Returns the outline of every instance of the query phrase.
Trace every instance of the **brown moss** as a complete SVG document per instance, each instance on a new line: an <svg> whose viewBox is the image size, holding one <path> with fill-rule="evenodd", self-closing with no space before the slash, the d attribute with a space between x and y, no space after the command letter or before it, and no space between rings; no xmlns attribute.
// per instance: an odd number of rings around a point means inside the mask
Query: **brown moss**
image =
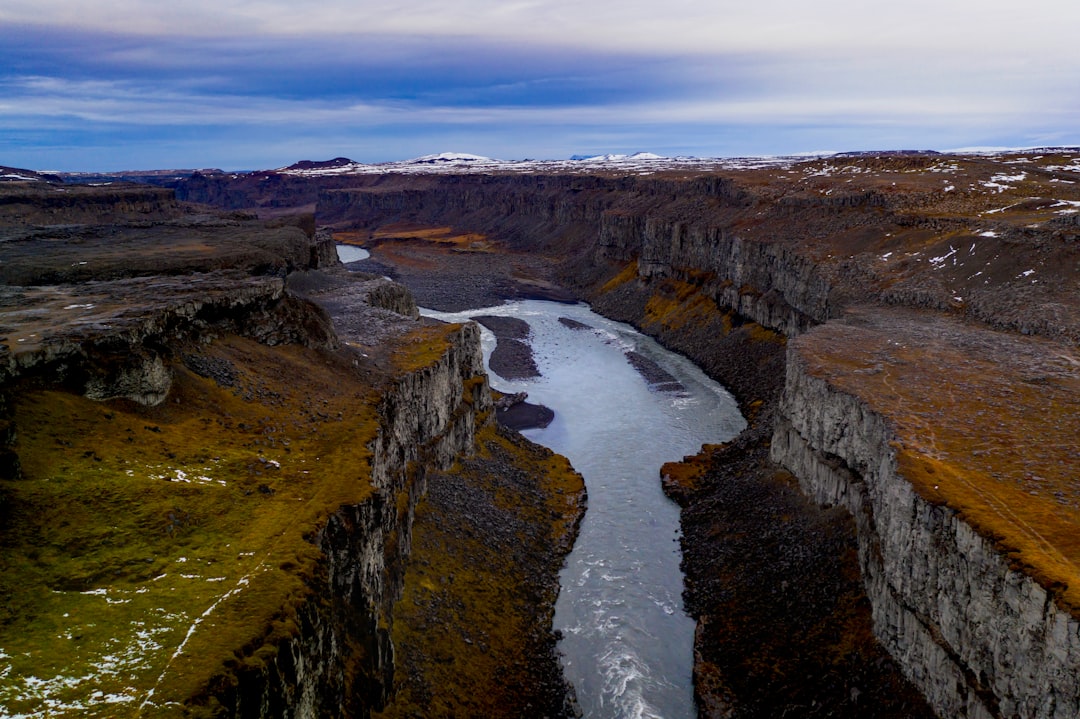
<svg viewBox="0 0 1080 719"><path fill-rule="evenodd" d="M325 559L309 539L340 506L360 504L371 495L369 443L376 437L378 390L354 368L350 357L291 346L270 348L242 338L228 337L188 351L231 368L231 386L223 386L174 362L175 381L167 402L151 409L122 399L100 403L45 385L30 383L15 393L14 412L23 477L1 483L7 505L0 565L1 620L6 629L0 645L15 677L59 677L44 693L62 705L86 699L91 690L132 698L129 703L102 706L96 715L131 715L146 698L156 704L196 700L205 712L213 709L212 687L233 684L237 672L259 666L276 657L281 640L297 634L297 610L312 600ZM400 367L416 369L441 357L453 328L423 328L403 340L394 357ZM26 692L16 683L1 687L7 708L17 712L36 711L41 692ZM89 677L65 685L61 677ZM99 668L115 662L116 672Z"/></svg>
<svg viewBox="0 0 1080 719"><path fill-rule="evenodd" d="M445 355L450 346L451 336L460 330L460 325L437 324L439 325L425 325L418 327L408 335L404 341L400 342L390 355L396 370L403 373L412 372L431 365Z"/></svg>
<svg viewBox="0 0 1080 719"><path fill-rule="evenodd" d="M334 231L332 236L335 243L361 247L365 247L370 243L371 237L369 233L356 231Z"/></svg>
<svg viewBox="0 0 1080 719"><path fill-rule="evenodd" d="M659 283L647 301L642 322L646 329L680 330L689 327L702 325L717 318L725 318L725 328L730 331L730 315L719 308L714 300L695 284L667 277Z"/></svg>
<svg viewBox="0 0 1080 719"><path fill-rule="evenodd" d="M387 242L416 241L438 245L454 251L489 252L495 250L492 243L484 234L469 232L460 233L447 226L435 227L416 225L405 223L396 223L379 227L371 236L372 240L381 243Z"/></svg>
<svg viewBox="0 0 1080 719"><path fill-rule="evenodd" d="M751 340L755 342L765 342L786 345L787 340L786 336L782 334L767 328L755 322L748 324L748 331Z"/></svg>
<svg viewBox="0 0 1080 719"><path fill-rule="evenodd" d="M605 283L601 288L601 294L609 292L637 278L638 277L637 270L637 260L633 260L625 265L619 272Z"/></svg>
<svg viewBox="0 0 1080 719"><path fill-rule="evenodd" d="M706 444L698 454L684 457L681 461L664 463L660 470L665 492L670 496L685 495L695 492L699 488L699 484L711 467L715 453L722 449L725 445Z"/></svg>
<svg viewBox="0 0 1080 719"><path fill-rule="evenodd" d="M895 428L898 470L927 501L951 507L1074 611L1080 615L1080 493L1075 484L1076 438L1080 432L1080 383L1065 347L1032 338L1019 338L969 327L944 318L928 318L915 325L902 317L883 318L879 327L820 328L797 342L810 372L860 399Z"/></svg>

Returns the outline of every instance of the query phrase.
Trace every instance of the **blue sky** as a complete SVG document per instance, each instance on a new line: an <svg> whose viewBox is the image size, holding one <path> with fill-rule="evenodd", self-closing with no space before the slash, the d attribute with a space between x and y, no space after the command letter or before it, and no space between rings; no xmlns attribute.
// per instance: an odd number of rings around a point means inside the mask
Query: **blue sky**
<svg viewBox="0 0 1080 719"><path fill-rule="evenodd" d="M0 164L34 169L103 170L198 167L256 169L340 156L373 163L450 150L508 159L564 158L574 154L647 151L668 155L733 156L821 151L1080 144L1080 45L1070 37L1080 18L1076 0L906 0L902 3L870 0L739 0L593 0L586 5L575 0L396 0L187 0L183 3L134 0L5 0L0 6Z"/></svg>

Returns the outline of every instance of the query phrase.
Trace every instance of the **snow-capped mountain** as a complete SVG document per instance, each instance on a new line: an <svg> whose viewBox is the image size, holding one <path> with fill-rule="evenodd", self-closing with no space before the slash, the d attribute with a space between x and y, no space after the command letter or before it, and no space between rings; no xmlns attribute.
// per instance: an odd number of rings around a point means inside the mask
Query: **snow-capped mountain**
<svg viewBox="0 0 1080 719"><path fill-rule="evenodd" d="M606 154L591 156L585 156L577 155L570 159L576 159L582 162L593 163L616 163L630 161L630 162L654 160L664 160L669 158L649 152L638 152L629 155L625 154Z"/></svg>
<svg viewBox="0 0 1080 719"><path fill-rule="evenodd" d="M426 155L402 162L401 164L412 165L433 165L456 164L502 164L504 161L466 153L445 152L437 154Z"/></svg>
<svg viewBox="0 0 1080 719"><path fill-rule="evenodd" d="M342 158L319 162L305 161L276 170L281 173L308 176L363 174L390 174L526 172L593 172L601 170L639 174L688 169L703 170L744 169L756 167L773 167L811 159L807 156L790 157L728 158L667 157L649 152L626 154L577 155L565 160L503 160L467 153L443 152L401 161L365 164Z"/></svg>

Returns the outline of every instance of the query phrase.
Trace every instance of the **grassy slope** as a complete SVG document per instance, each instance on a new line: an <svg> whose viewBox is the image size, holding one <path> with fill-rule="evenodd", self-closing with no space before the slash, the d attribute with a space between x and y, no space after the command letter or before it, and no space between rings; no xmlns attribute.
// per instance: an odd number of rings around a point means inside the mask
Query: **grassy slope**
<svg viewBox="0 0 1080 719"><path fill-rule="evenodd" d="M0 713L99 716L135 715L140 705L163 706L197 695L214 676L227 678L240 665L260 662L276 638L294 632L292 607L307 600L320 555L308 539L339 505L361 502L370 494L368 442L376 435L375 394L370 381L356 375L348 359L297 347L268 348L248 340L229 338L192 350L229 369L233 386L223 386L176 364L176 382L167 402L153 409L118 400L101 404L45 386L27 386L17 396L14 416L24 477L0 487L7 500L0 539ZM446 345L428 329L420 342L404 342L394 359L403 369L422 364Z"/></svg>

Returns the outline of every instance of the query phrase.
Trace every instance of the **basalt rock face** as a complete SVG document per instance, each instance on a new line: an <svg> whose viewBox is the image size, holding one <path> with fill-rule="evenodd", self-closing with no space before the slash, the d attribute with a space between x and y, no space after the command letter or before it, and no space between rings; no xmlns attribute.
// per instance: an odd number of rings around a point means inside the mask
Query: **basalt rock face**
<svg viewBox="0 0 1080 719"><path fill-rule="evenodd" d="M4 314L4 331L14 338L0 353L0 382L6 383L27 375L50 375L96 400L125 397L147 405L156 405L166 397L172 379L162 361L170 346L193 337L218 335L233 332L271 345L295 343L328 348L338 341L327 316L320 309L284 292L283 280L225 272L187 276L183 278L155 277L71 285L0 288L0 304L16 308Z"/></svg>
<svg viewBox="0 0 1080 719"><path fill-rule="evenodd" d="M1080 711L1080 623L1036 581L1013 566L993 540L977 533L955 510L923 498L897 468L897 438L889 422L857 398L843 392L809 372L795 342L789 353L786 385L772 443L772 458L796 474L804 491L821 504L846 507L857 520L862 576L874 609L875 633L942 717L1073 717Z"/></svg>
<svg viewBox="0 0 1080 719"><path fill-rule="evenodd" d="M752 195L729 179L713 177L684 182L635 178L509 176L496 178L450 177L417 180L403 187L392 179L376 186L324 191L319 195L319 221L342 226L375 228L394 223L451 224L457 229L490 234L514 249L553 252L569 257L562 272L563 281L583 289L614 264L637 260L639 277L647 282L668 278L694 282L717 301L762 324L795 332L828 318L832 309L829 285L813 262L785 245L749 239L725 227L752 206Z"/></svg>
<svg viewBox="0 0 1080 719"><path fill-rule="evenodd" d="M393 687L394 649L389 637L393 624L392 604L401 596L406 561L410 553L413 511L425 489L427 472L448 469L455 460L473 455L478 421L493 405L484 376L478 329L467 324L455 332L447 350L430 365L407 374L395 382L379 403L379 431L372 448L371 475L376 491L364 504L340 508L312 540L327 559L314 583L310 600L299 610L296 635L281 643L275 657L259 670L239 674L238 682L217 697L230 717L285 717L366 716L384 706Z"/></svg>
<svg viewBox="0 0 1080 719"><path fill-rule="evenodd" d="M137 185L119 185L108 188L90 188L41 182L21 183L5 183L0 191L0 225L46 225L84 223L102 224L112 222L152 221L177 218L182 212L171 190Z"/></svg>

